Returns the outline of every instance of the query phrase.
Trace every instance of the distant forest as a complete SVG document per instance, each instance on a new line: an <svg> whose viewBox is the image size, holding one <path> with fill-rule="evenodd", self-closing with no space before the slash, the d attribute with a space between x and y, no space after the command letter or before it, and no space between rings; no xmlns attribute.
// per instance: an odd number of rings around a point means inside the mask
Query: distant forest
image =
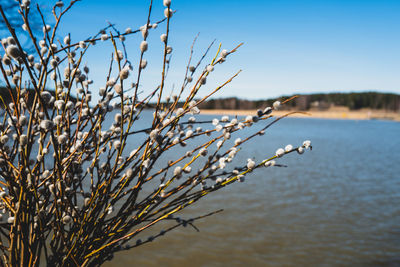
<svg viewBox="0 0 400 267"><path fill-rule="evenodd" d="M388 93L368 92L361 93L339 93L317 94L313 94L301 95L293 100L285 104L284 108L287 109L306 110L313 109L318 109L323 110L328 109L333 106L343 106L347 107L351 110L355 110L364 108L390 110L391 111L400 111L400 95ZM207 109L253 109L264 108L267 106L271 106L273 102L277 100L277 99L257 100L252 101L235 98L222 98L220 99L213 99L201 104L200 108ZM278 99L283 100L290 98L292 96L283 96Z"/></svg>
<svg viewBox="0 0 400 267"><path fill-rule="evenodd" d="M400 111L400 94L370 92L363 92L361 93L336 93L299 95L298 97L287 103L281 108L286 109L292 109L301 110L318 109L323 110L328 109L333 106L342 106L347 107L351 110L355 110L364 108L377 109L392 111ZM249 110L263 108L267 106L271 106L277 99L282 101L293 96L291 95L272 99L260 100L248 100L236 98L229 98L211 99L199 105L201 109L236 109ZM8 90L4 87L0 87L0 96L2 97L6 104L11 102L11 98ZM29 104L33 101L34 91L29 89L29 97L28 102ZM13 90L14 99L17 93ZM76 102L76 98L72 98L71 101ZM0 107L3 106L0 102ZM50 91L53 95L55 94L51 91Z"/></svg>

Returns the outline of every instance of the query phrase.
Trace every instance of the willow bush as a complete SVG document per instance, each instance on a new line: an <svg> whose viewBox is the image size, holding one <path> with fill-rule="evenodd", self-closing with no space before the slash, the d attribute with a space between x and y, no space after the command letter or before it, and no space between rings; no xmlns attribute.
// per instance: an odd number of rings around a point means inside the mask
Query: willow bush
<svg viewBox="0 0 400 267"><path fill-rule="evenodd" d="M211 44L197 63L192 62L193 46L192 46L182 85L176 94L166 94L165 82L172 48L168 45L170 21L174 13L169 0L164 0L165 10L156 23L151 20L152 2L150 2L147 23L136 30L129 28L122 33L112 24L85 40L73 41L73 32L64 37L58 34L63 17L77 1L73 0L67 5L58 1L48 16L38 6L32 6L29 0L19 1L19 14L25 23L21 26L29 36L33 49L32 53L25 52L18 35L0 5L0 11L10 36L2 39L1 44L4 51L0 64L6 91L2 96L3 112L0 128L0 236L1 266L38 266L43 263L52 266L97 266L112 258L115 252L136 247L151 241L178 226L188 224L211 213L187 220L177 219L176 214L209 194L238 181L243 181L246 175L261 168L275 165L274 159L293 152L303 153L306 148L312 148L308 140L296 148L290 145L259 161L236 162L235 157L249 140L261 135L272 125L283 117L273 117L273 111L287 101L277 102L254 115L243 118L225 116L219 119L207 120L200 116L198 106L233 80L237 73L219 85L212 85L212 90L204 92L207 77L221 64L225 63L240 46L227 50L218 47L208 63L204 63L213 49ZM148 48L147 37L159 25L166 31L160 36L163 47L162 67L159 85L146 95L137 92L147 64L145 55ZM93 88L93 81L88 78L89 66L83 65L88 49L104 42L112 42L111 62L104 70L105 84L100 88ZM175 225L142 242L137 235L165 220L175 221ZM30 24L30 14L39 14L43 24L43 36L35 36ZM243 129L251 128L256 123L264 126L247 136L234 139L230 137ZM146 128L138 128L139 117L150 108L153 114ZM141 38L140 48L125 45L125 38ZM135 66L127 59L130 51L139 52L139 63ZM52 26L45 22L49 16L54 16L55 22ZM205 93L206 97L197 97L200 90ZM92 99L92 90L100 95ZM182 147L192 147L182 154ZM140 144L133 147L132 140ZM143 190L146 185L152 190Z"/></svg>

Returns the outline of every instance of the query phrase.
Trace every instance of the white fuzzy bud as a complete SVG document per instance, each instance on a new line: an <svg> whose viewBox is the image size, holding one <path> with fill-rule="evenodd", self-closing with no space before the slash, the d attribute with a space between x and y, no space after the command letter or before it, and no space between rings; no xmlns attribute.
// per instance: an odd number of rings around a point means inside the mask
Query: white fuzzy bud
<svg viewBox="0 0 400 267"><path fill-rule="evenodd" d="M307 140L303 142L304 149L305 148L307 149L311 147L311 141L309 140Z"/></svg>
<svg viewBox="0 0 400 267"><path fill-rule="evenodd" d="M188 130L186 133L186 137L188 138L192 136L193 135L193 131L192 130Z"/></svg>
<svg viewBox="0 0 400 267"><path fill-rule="evenodd" d="M167 126L170 122L170 119L166 118L168 119L163 120L162 124L163 126Z"/></svg>
<svg viewBox="0 0 400 267"><path fill-rule="evenodd" d="M147 60L146 59L142 59L141 64L140 62L140 67L141 69L145 69L147 65Z"/></svg>
<svg viewBox="0 0 400 267"><path fill-rule="evenodd" d="M67 142L68 138L66 134L61 134L63 135L58 136L57 140L59 144L65 144Z"/></svg>
<svg viewBox="0 0 400 267"><path fill-rule="evenodd" d="M281 102L279 101L275 101L273 104L273 108L277 110L277 108L278 110L281 104Z"/></svg>
<svg viewBox="0 0 400 267"><path fill-rule="evenodd" d="M147 51L148 47L148 42L146 41L142 41L140 45L140 49L142 53L143 52Z"/></svg>
<svg viewBox="0 0 400 267"><path fill-rule="evenodd" d="M104 96L106 91L106 88L102 87L100 88L99 89L99 94L100 96Z"/></svg>
<svg viewBox="0 0 400 267"><path fill-rule="evenodd" d="M19 124L22 126L26 125L27 121L27 117L25 115L21 115L19 119Z"/></svg>
<svg viewBox="0 0 400 267"><path fill-rule="evenodd" d="M217 142L216 145L218 149L223 145L223 141L221 140Z"/></svg>
<svg viewBox="0 0 400 267"><path fill-rule="evenodd" d="M148 27L149 26L145 25L143 26L142 26L139 28L144 39L145 38L148 36Z"/></svg>
<svg viewBox="0 0 400 267"><path fill-rule="evenodd" d="M120 73L120 79L123 80L127 79L130 73L129 70L129 68L126 68L126 67L122 69Z"/></svg>
<svg viewBox="0 0 400 267"><path fill-rule="evenodd" d="M165 34L161 34L160 38L163 43L164 41L164 44L167 40L167 35Z"/></svg>
<svg viewBox="0 0 400 267"><path fill-rule="evenodd" d="M79 43L79 47L83 49L86 48L86 43L84 41L80 41Z"/></svg>
<svg viewBox="0 0 400 267"><path fill-rule="evenodd" d="M113 212L113 208L111 205L107 210L107 215L111 214Z"/></svg>
<svg viewBox="0 0 400 267"><path fill-rule="evenodd" d="M43 27L43 32L49 32L51 30L51 26L50 25L46 25L44 26Z"/></svg>
<svg viewBox="0 0 400 267"><path fill-rule="evenodd" d="M29 6L31 2L30 0L23 0L22 3L23 6L25 7L29 7Z"/></svg>
<svg viewBox="0 0 400 267"><path fill-rule="evenodd" d="M177 166L174 170L174 176L180 176L182 172L182 168L179 166Z"/></svg>
<svg viewBox="0 0 400 267"><path fill-rule="evenodd" d="M150 139L152 140L156 140L156 138L157 138L159 134L159 130L157 129L155 129L151 131L149 135Z"/></svg>
<svg viewBox="0 0 400 267"><path fill-rule="evenodd" d="M124 55L122 51L121 50L117 50L116 54L114 55L114 59L117 61L119 61L123 59L124 57Z"/></svg>
<svg viewBox="0 0 400 267"><path fill-rule="evenodd" d="M233 147L228 154L228 155L230 158L234 158L237 152L237 149L234 147Z"/></svg>
<svg viewBox="0 0 400 267"><path fill-rule="evenodd" d="M59 110L62 110L63 109L65 105L65 101L63 100L58 100L54 102L54 106Z"/></svg>
<svg viewBox="0 0 400 267"><path fill-rule="evenodd" d="M8 142L9 138L7 135L4 135L0 137L0 141L2 144L6 144Z"/></svg>
<svg viewBox="0 0 400 267"><path fill-rule="evenodd" d="M57 67L58 63L55 59L51 59L50 61L50 65L54 68Z"/></svg>
<svg viewBox="0 0 400 267"><path fill-rule="evenodd" d="M63 41L65 45L69 45L70 43L70 36L66 35L68 36L65 36Z"/></svg>
<svg viewBox="0 0 400 267"><path fill-rule="evenodd" d="M277 163L273 160L269 161L266 161L264 164L265 167L268 167L273 166Z"/></svg>
<svg viewBox="0 0 400 267"><path fill-rule="evenodd" d="M216 184L222 183L224 179L220 177L218 177L215 182L216 182Z"/></svg>
<svg viewBox="0 0 400 267"><path fill-rule="evenodd" d="M69 215L65 215L62 219L63 224L69 224L72 220L72 219Z"/></svg>
<svg viewBox="0 0 400 267"><path fill-rule="evenodd" d="M120 123L122 121L122 117L121 113L116 113L118 114L115 114L114 118L115 122Z"/></svg>
<svg viewBox="0 0 400 267"><path fill-rule="evenodd" d="M179 116L183 114L184 113L184 109L182 108L178 108L176 112L176 115Z"/></svg>
<svg viewBox="0 0 400 267"><path fill-rule="evenodd" d="M40 95L44 102L49 102L52 96L50 92L46 91L42 91Z"/></svg>
<svg viewBox="0 0 400 267"><path fill-rule="evenodd" d="M147 159L142 162L142 166L145 168L148 168L150 161L150 159Z"/></svg>
<svg viewBox="0 0 400 267"><path fill-rule="evenodd" d="M121 147L121 142L119 140L115 140L113 144L114 148L117 150L119 150Z"/></svg>
<svg viewBox="0 0 400 267"><path fill-rule="evenodd" d="M14 45L16 44L15 39L11 36L7 37L9 38L4 38L2 41L3 44L7 45L7 44L9 45L14 44Z"/></svg>
<svg viewBox="0 0 400 267"><path fill-rule="evenodd" d="M219 124L215 127L215 130L218 132L222 130L223 128L223 126Z"/></svg>
<svg viewBox="0 0 400 267"><path fill-rule="evenodd" d="M263 115L268 115L272 112L272 108L270 107L266 107L268 108L265 108L263 112L265 114Z"/></svg>
<svg viewBox="0 0 400 267"><path fill-rule="evenodd" d="M127 169L127 170L125 174L128 179L132 178L134 173L133 174L133 170L131 168Z"/></svg>
<svg viewBox="0 0 400 267"><path fill-rule="evenodd" d="M285 150L282 148L278 148L280 149L277 149L276 153L275 153L277 157L281 157L285 154Z"/></svg>
<svg viewBox="0 0 400 267"><path fill-rule="evenodd" d="M115 78L110 78L106 83L106 85L110 87L114 86L116 82Z"/></svg>
<svg viewBox="0 0 400 267"><path fill-rule="evenodd" d="M165 17L170 18L172 17L173 13L171 9L167 8L164 10L164 13Z"/></svg>
<svg viewBox="0 0 400 267"><path fill-rule="evenodd" d="M228 51L225 49L221 51L221 56L222 58L226 58L227 54L228 56Z"/></svg>
<svg viewBox="0 0 400 267"><path fill-rule="evenodd" d="M42 129L46 131L50 131L53 127L54 125L52 121L48 120L43 120L42 122L41 120L40 126Z"/></svg>
<svg viewBox="0 0 400 267"><path fill-rule="evenodd" d="M13 224L15 220L15 217L10 216L9 218L8 216L7 223L9 224Z"/></svg>
<svg viewBox="0 0 400 267"><path fill-rule="evenodd" d="M224 135L224 138L227 139L225 140L230 139L231 135L229 132L226 132Z"/></svg>
<svg viewBox="0 0 400 267"><path fill-rule="evenodd" d="M229 121L229 117L227 116L222 116L221 118L221 122L225 122Z"/></svg>
<svg viewBox="0 0 400 267"><path fill-rule="evenodd" d="M15 45L9 45L6 49L7 54L12 57L15 58L17 58L21 56L21 52L17 46Z"/></svg>
<svg viewBox="0 0 400 267"><path fill-rule="evenodd" d="M293 148L294 147L290 144L288 144L285 148L285 152L288 152L292 150Z"/></svg>
<svg viewBox="0 0 400 267"><path fill-rule="evenodd" d="M102 42L103 41L104 41L108 40L109 36L106 34L102 34L100 38Z"/></svg>
<svg viewBox="0 0 400 267"><path fill-rule="evenodd" d="M237 138L234 142L236 146L240 145L242 140L240 139L242 138Z"/></svg>
<svg viewBox="0 0 400 267"><path fill-rule="evenodd" d="M249 169L253 169L255 166L255 162L251 159L249 157L247 165L248 170Z"/></svg>
<svg viewBox="0 0 400 267"><path fill-rule="evenodd" d="M48 48L46 47L42 47L40 51L41 54L43 55L47 53L48 52Z"/></svg>
<svg viewBox="0 0 400 267"><path fill-rule="evenodd" d="M21 135L20 136L19 141L21 146L23 146L27 145L28 141L28 139L27 135L23 134Z"/></svg>

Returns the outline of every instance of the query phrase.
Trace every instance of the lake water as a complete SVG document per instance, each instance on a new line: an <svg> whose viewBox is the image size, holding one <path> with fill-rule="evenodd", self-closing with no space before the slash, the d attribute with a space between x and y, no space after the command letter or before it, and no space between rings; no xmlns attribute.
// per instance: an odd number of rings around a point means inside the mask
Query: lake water
<svg viewBox="0 0 400 267"><path fill-rule="evenodd" d="M328 120L287 118L273 126L262 136L250 143L238 154L239 160L246 161L248 157L261 160L274 154L275 150L288 144L298 145L307 139L312 140L313 150L301 155L293 153L276 161L289 166L285 168L274 167L258 170L247 177L245 183L236 183L201 200L184 213L187 217L201 215L223 207L224 211L196 222L199 232L190 227L179 228L152 242L131 250L117 253L112 262L108 262L105 266L274 266L400 266L400 123L383 121ZM146 235L158 234L160 228L153 231L149 230ZM201 118L213 118L208 115Z"/></svg>

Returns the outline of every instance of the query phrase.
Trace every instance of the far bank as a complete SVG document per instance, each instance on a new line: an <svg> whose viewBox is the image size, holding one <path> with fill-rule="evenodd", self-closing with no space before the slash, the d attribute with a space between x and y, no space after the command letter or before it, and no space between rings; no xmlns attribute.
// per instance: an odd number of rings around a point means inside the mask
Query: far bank
<svg viewBox="0 0 400 267"><path fill-rule="evenodd" d="M304 114L300 113L289 115L292 117L307 118L305 117L328 119L342 119L365 120L374 120L372 119L385 120L400 121L400 113L391 111L383 110L365 109L355 110L351 110L346 107L335 107L325 110L312 110L306 111L309 115ZM256 110L246 110L224 109L201 109L201 114L229 115L237 115L241 116L254 115L256 114ZM277 116L281 116L297 110L277 110L273 111L272 115Z"/></svg>

